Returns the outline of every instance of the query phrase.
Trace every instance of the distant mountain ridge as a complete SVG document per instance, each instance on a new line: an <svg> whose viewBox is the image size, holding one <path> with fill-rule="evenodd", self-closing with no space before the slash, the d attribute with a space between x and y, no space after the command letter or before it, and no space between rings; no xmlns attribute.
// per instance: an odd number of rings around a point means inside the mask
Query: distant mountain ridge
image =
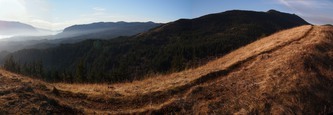
<svg viewBox="0 0 333 115"><path fill-rule="evenodd" d="M71 27L66 28L61 32L57 31L53 31L45 29L35 28L35 34L23 35L17 36L13 36L9 38L1 39L0 46L0 51L7 51L11 52L26 48L42 49L51 47L66 43L76 43L88 39L112 39L121 36L132 36L141 33L145 32L153 28L160 26L162 24L151 22L98 22L96 23L86 24L70 26ZM60 34L54 34L58 32Z"/></svg>
<svg viewBox="0 0 333 115"><path fill-rule="evenodd" d="M22 35L29 34L37 32L36 28L33 27L33 26L26 24L18 22L4 21L0 21L0 35Z"/></svg>
<svg viewBox="0 0 333 115"><path fill-rule="evenodd" d="M56 33L55 31L47 30L48 29L37 28L31 25L19 22L9 21L0 21L0 39L3 38L7 38L1 40L10 41L16 41L35 40L40 40L39 37L42 36L52 35Z"/></svg>
<svg viewBox="0 0 333 115"><path fill-rule="evenodd" d="M121 27L128 27L137 26L145 24L157 25L159 25L153 22L127 22L121 21L119 22L98 22L89 24L75 25L68 27L63 30L63 33L73 32L77 31L81 32L79 31L83 31L100 30L104 30L113 29Z"/></svg>
<svg viewBox="0 0 333 115"><path fill-rule="evenodd" d="M109 39L120 36L130 36L147 31L160 25L159 23L149 22L127 22L122 21L118 22L99 22L88 24L76 25L65 28L62 33L60 33L54 37L56 38L67 39L73 39L71 40L79 39L77 40L92 39Z"/></svg>

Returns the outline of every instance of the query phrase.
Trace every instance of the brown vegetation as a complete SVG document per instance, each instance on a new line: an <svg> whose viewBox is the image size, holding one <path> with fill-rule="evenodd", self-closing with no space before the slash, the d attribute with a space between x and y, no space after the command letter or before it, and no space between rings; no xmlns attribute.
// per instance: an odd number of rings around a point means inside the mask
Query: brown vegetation
<svg viewBox="0 0 333 115"><path fill-rule="evenodd" d="M62 83L50 84L40 81L27 78L1 70L0 85L0 112L19 112L20 113L38 112L99 113L123 114L130 113L171 113L173 112L185 114L205 113L212 114L216 113L221 114L279 114L283 113L288 114L324 114L333 112L333 72L331 68L333 64L333 27L327 26L303 26L283 31L282 31L243 47L220 58L210 62L203 66L167 75L161 75L143 80L129 83L114 84L110 85L106 84L66 84ZM13 105L14 109L11 111L9 105Z"/></svg>

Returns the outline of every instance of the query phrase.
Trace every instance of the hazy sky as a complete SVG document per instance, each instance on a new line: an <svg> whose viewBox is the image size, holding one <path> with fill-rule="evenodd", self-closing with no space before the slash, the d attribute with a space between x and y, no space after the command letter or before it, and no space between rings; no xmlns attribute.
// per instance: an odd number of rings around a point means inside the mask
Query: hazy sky
<svg viewBox="0 0 333 115"><path fill-rule="evenodd" d="M151 21L164 23L176 20L180 18L193 18L207 14L221 12L234 9L247 10L266 11L270 9L274 9L285 12L294 13L302 17L311 23L318 24L324 24L329 23L333 24L333 0L0 0L0 20L13 21L18 21L30 24L36 27L55 30L59 30L74 24L80 24L103 21L107 22L110 21L138 21L142 22Z"/></svg>

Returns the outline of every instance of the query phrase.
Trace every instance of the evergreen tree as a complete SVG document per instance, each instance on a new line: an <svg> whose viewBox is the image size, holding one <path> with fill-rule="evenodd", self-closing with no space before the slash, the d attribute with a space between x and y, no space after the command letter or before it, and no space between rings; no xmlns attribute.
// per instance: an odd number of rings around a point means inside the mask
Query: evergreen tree
<svg viewBox="0 0 333 115"><path fill-rule="evenodd" d="M14 60L13 56L11 55L12 56L8 56L10 57L6 59L4 64L4 68L9 71L16 72L17 72L18 68L19 68L15 61Z"/></svg>
<svg viewBox="0 0 333 115"><path fill-rule="evenodd" d="M87 78L86 80L86 75L85 64L82 58L76 68L76 80L80 82L86 82Z"/></svg>

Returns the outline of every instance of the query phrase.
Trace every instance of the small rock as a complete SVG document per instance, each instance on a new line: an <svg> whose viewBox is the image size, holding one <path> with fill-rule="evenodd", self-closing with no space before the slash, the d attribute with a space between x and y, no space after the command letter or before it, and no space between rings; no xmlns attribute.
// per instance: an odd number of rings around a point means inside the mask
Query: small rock
<svg viewBox="0 0 333 115"><path fill-rule="evenodd" d="M52 93L58 96L60 95L59 90L55 87L53 87Z"/></svg>

